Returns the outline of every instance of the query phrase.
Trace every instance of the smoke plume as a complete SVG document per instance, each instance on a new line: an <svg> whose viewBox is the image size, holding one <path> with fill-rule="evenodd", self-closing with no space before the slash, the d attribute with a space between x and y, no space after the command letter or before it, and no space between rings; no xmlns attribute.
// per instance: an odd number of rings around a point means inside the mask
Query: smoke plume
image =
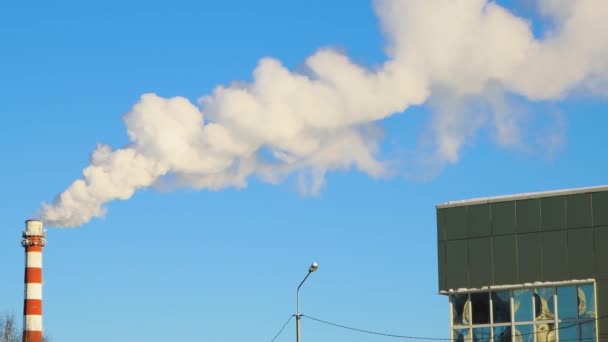
<svg viewBox="0 0 608 342"><path fill-rule="evenodd" d="M514 96L530 101L559 100L576 90L595 95L608 95L608 2L601 0L538 0L539 13L551 24L540 35L533 32L531 23L495 3L484 0L385 0L373 2L386 38L386 62L373 68L356 64L345 55L331 49L321 49L306 59L304 73L291 71L274 58L263 58L253 72L253 82L216 87L211 95L202 96L197 105L182 97L167 98L145 93L123 118L131 143L126 147L114 150L106 145L98 144L81 176L53 201L42 205L38 214L48 225L59 227L78 226L104 214L104 204L113 200L130 198L137 190L157 185L168 177L178 186L207 189L245 186L252 176L275 185L293 174L302 193L315 193L322 189L326 172L354 168L372 177L383 177L389 169L378 157L378 147L382 134L376 126L378 121L417 105L429 105L436 109L429 121L429 135L423 139L433 147L431 159L439 163L457 163L462 146L484 127L494 133L495 141L502 146L513 146L521 142L521 115L509 109L507 97ZM484 104L484 111L465 110L472 102Z"/></svg>

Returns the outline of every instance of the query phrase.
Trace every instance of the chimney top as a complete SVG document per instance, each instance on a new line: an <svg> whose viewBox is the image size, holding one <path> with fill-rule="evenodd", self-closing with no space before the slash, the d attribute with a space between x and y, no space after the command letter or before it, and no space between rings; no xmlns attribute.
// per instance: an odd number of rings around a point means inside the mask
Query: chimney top
<svg viewBox="0 0 608 342"><path fill-rule="evenodd" d="M42 221L38 220L26 220L25 223L26 228L26 232L32 235L43 235L43 225Z"/></svg>

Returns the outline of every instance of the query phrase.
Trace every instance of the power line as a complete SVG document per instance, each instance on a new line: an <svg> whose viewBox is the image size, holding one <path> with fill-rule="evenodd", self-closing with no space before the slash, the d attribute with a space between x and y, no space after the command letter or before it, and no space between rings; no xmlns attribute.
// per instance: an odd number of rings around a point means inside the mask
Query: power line
<svg viewBox="0 0 608 342"><path fill-rule="evenodd" d="M402 335L378 332L357 328L347 326L339 324L326 321L320 319L305 315L300 316L325 324L345 329L364 333L381 336L398 338L407 339L430 340L437 341L449 341L452 339L448 338L421 337Z"/></svg>
<svg viewBox="0 0 608 342"><path fill-rule="evenodd" d="M302 314L301 316L320 323L344 329L368 334L395 338L419 340L442 341L451 341L451 338L433 337L426 337L386 333L357 328L344 325L323 320ZM524 336L547 333L558 330L574 327L580 324L585 324L591 322L595 322L601 319L608 317L607 315L584 321L580 321L570 325L566 325L540 332L535 332L516 335L517 336ZM594 340L595 337L584 338L583 337L575 339L560 339L560 341L571 341L590 340ZM463 340L472 340L472 336L467 338ZM506 335L504 336L509 338L513 335ZM600 337L604 337L602 334Z"/></svg>
<svg viewBox="0 0 608 342"><path fill-rule="evenodd" d="M271 342L275 341L280 335L291 320L295 315L291 315L288 319L284 324L277 334L272 338Z"/></svg>

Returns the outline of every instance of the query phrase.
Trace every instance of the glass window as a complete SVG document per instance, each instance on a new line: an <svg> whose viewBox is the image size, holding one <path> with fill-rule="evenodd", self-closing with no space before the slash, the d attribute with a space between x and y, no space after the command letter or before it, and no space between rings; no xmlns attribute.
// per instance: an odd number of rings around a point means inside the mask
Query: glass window
<svg viewBox="0 0 608 342"><path fill-rule="evenodd" d="M532 291L528 289L524 290L515 290L514 293L514 308L513 306L515 321L517 322L532 321Z"/></svg>
<svg viewBox="0 0 608 342"><path fill-rule="evenodd" d="M594 287L591 283L587 285L582 285L578 287L578 309L580 318L595 318L595 308Z"/></svg>
<svg viewBox="0 0 608 342"><path fill-rule="evenodd" d="M492 292L491 296L492 300L493 319L494 323L507 323L511 321L510 296L510 291L502 291L498 292Z"/></svg>
<svg viewBox="0 0 608 342"><path fill-rule="evenodd" d="M481 328L474 328L473 331L473 341L476 342L490 342L491 338L491 332L489 327L483 327Z"/></svg>
<svg viewBox="0 0 608 342"><path fill-rule="evenodd" d="M470 342L469 331L469 329L455 329L453 338L455 342Z"/></svg>
<svg viewBox="0 0 608 342"><path fill-rule="evenodd" d="M486 324L490 323L490 306L489 293L475 293L471 294L473 324Z"/></svg>
<svg viewBox="0 0 608 342"><path fill-rule="evenodd" d="M523 342L534 342L534 335L533 326L531 325L516 325L514 331L514 340L518 342L520 341Z"/></svg>
<svg viewBox="0 0 608 342"><path fill-rule="evenodd" d="M557 340L556 337L557 332L555 328L555 324L551 323L541 323L536 325L536 342L554 342Z"/></svg>
<svg viewBox="0 0 608 342"><path fill-rule="evenodd" d="M470 303L468 299L468 294L462 295L452 295L453 317L453 325L466 325L470 324Z"/></svg>
<svg viewBox="0 0 608 342"><path fill-rule="evenodd" d="M494 335L494 342L511 342L511 327L509 326L496 326L493 331Z"/></svg>
<svg viewBox="0 0 608 342"><path fill-rule="evenodd" d="M480 292L469 294L458 294L450 296L453 311L452 334L453 341L464 342L558 342L596 342L597 331L595 299L595 284L583 284L558 287L522 288L508 290Z"/></svg>
<svg viewBox="0 0 608 342"><path fill-rule="evenodd" d="M584 342L594 342L596 339L596 333L595 329L596 323L595 325L596 320L591 320L580 324L580 332L581 340Z"/></svg>
<svg viewBox="0 0 608 342"><path fill-rule="evenodd" d="M553 297L555 292L555 288L538 288L534 290L535 306L535 316L536 320L552 320L555 318L554 313L554 301Z"/></svg>
<svg viewBox="0 0 608 342"><path fill-rule="evenodd" d="M557 297L558 301L559 315L561 320L576 320L578 317L578 309L579 305L578 301L577 288L576 286L570 286L566 287L561 287L557 289Z"/></svg>
<svg viewBox="0 0 608 342"><path fill-rule="evenodd" d="M569 342L577 341L579 340L578 329L578 324L576 323L569 322L567 323L560 324L559 329L559 335L560 341L571 341ZM558 306L559 308L559 303Z"/></svg>

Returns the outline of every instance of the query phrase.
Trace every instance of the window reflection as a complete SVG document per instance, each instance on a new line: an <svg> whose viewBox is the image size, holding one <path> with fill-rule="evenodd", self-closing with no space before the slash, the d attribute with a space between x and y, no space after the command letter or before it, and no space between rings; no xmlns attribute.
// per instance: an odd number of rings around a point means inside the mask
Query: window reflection
<svg viewBox="0 0 608 342"><path fill-rule="evenodd" d="M510 298L510 291L502 291L498 292L492 292L491 297L492 298L493 316L494 323L507 323L511 321Z"/></svg>
<svg viewBox="0 0 608 342"><path fill-rule="evenodd" d="M473 341L476 342L490 342L491 338L491 334L490 329L489 327L485 327L481 328L477 328L473 329Z"/></svg>
<svg viewBox="0 0 608 342"><path fill-rule="evenodd" d="M532 321L532 291L528 289L524 290L514 290L514 316L516 322Z"/></svg>
<svg viewBox="0 0 608 342"><path fill-rule="evenodd" d="M493 291L451 295L451 300L453 311L453 340L461 342L558 342L576 342L596 342L597 329L594 284L587 284L558 287L545 287L541 288Z"/></svg>
<svg viewBox="0 0 608 342"><path fill-rule="evenodd" d="M490 308L489 293L472 293L471 296L473 322L473 324L486 324L490 323Z"/></svg>
<svg viewBox="0 0 608 342"><path fill-rule="evenodd" d="M580 318L595 318L595 306L594 289L592 284L587 285L582 285L578 287L578 310Z"/></svg>
<svg viewBox="0 0 608 342"><path fill-rule="evenodd" d="M578 317L579 306L577 296L577 287L575 286L570 286L566 287L561 287L557 289L557 296L559 312L560 319L577 319Z"/></svg>
<svg viewBox="0 0 608 342"><path fill-rule="evenodd" d="M580 330L581 340L584 342L594 342L596 339L595 322L593 319L592 321L588 321L584 323L580 324Z"/></svg>
<svg viewBox="0 0 608 342"><path fill-rule="evenodd" d="M467 293L462 295L456 295L452 296L453 314L453 321L454 325L467 325L471 323L470 316L470 304Z"/></svg>
<svg viewBox="0 0 608 342"><path fill-rule="evenodd" d="M513 332L514 342L533 342L534 340L534 335L533 326L531 325L517 325L519 326L515 326L514 333Z"/></svg>
<svg viewBox="0 0 608 342"><path fill-rule="evenodd" d="M454 329L454 334L453 338L455 342L470 342L469 331L469 329L456 329L455 331Z"/></svg>
<svg viewBox="0 0 608 342"><path fill-rule="evenodd" d="M555 328L555 324L551 323L542 323L536 325L536 342L555 342L556 340L556 334L557 332Z"/></svg>
<svg viewBox="0 0 608 342"><path fill-rule="evenodd" d="M553 296L555 292L555 288L538 288L534 290L535 306L535 314L536 320L554 320L554 301Z"/></svg>
<svg viewBox="0 0 608 342"><path fill-rule="evenodd" d="M558 329L559 335L560 342L561 341L578 341L579 337L578 332L578 328L576 323L569 322L564 324L560 324L559 331ZM558 290L558 294L559 296L559 292ZM559 303L558 306L559 308Z"/></svg>
<svg viewBox="0 0 608 342"><path fill-rule="evenodd" d="M498 327L494 327L494 342L511 342L511 327L509 326L496 326Z"/></svg>

